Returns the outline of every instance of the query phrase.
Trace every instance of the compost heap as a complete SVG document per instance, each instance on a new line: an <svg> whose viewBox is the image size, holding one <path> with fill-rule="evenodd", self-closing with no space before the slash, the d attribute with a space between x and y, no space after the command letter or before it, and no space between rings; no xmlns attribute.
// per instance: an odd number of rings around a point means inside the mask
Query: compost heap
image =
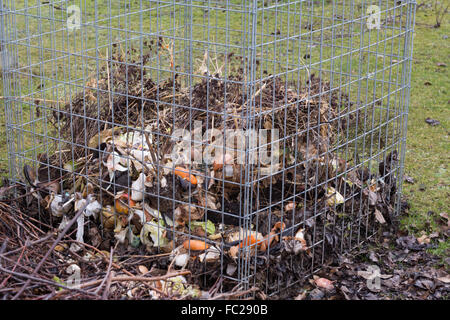
<svg viewBox="0 0 450 320"><path fill-rule="evenodd" d="M336 140L338 131L343 132L351 119L339 120L352 106L347 97L334 93L320 94L329 91L329 84L311 75L306 84L310 91L300 94L284 81L274 77L257 86L251 99L255 101L252 111L261 115L256 126L268 129L277 128L286 136L292 136L285 144L285 167L293 167L296 159L303 164L262 180L252 192L252 210L272 207L253 216L248 223L258 230L245 235L239 217L244 208L242 190L239 186L249 167L235 164L224 156L225 164L218 158L210 165L173 163L169 155L175 142L169 137L175 128L186 128L190 121L202 121L202 132L213 126L220 129L247 128L246 118L236 116L246 114L250 107L242 85L243 58L230 55L229 81L220 81L220 72L202 79L191 88L183 87L177 76L157 82L139 66L141 61L124 62L124 55L118 51L100 71L100 81L89 80L84 91L73 97L71 103L53 112L54 126L71 143L54 155L39 154L40 168L23 167L28 187L21 191L30 216L38 215L44 226L62 229L77 212L84 211L73 226L72 239L77 240L58 249L83 255L91 250L87 245L108 252L113 247L119 260L132 254L158 257L145 262L152 275L165 270L187 269L192 273L180 279L175 294L196 297L212 292L232 290L237 282L221 278L221 274L237 279L239 259L246 256L257 286L270 292L289 285L309 274L315 261L327 262L335 252L389 221L396 192L394 175L385 176L398 157L395 151L386 156L375 173L361 166L349 171L354 166L329 150ZM225 169L233 171L228 183L222 183ZM160 285L157 291L150 291L153 298L164 298ZM142 57L144 66L150 58L150 53ZM222 217L222 210L231 214ZM281 201L296 195L291 201Z"/></svg>

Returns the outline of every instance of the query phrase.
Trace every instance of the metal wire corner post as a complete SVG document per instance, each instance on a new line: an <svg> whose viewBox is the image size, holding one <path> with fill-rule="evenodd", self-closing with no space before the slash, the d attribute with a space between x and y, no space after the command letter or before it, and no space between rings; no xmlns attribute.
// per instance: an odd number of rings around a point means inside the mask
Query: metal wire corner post
<svg viewBox="0 0 450 320"><path fill-rule="evenodd" d="M9 175L12 183L15 183L16 174L15 176L16 168L16 162L14 146L14 134L10 129L9 124L12 123L10 111L12 111L10 98L11 74L9 70L14 57L9 47L9 35L10 31L8 28L10 22L8 21L11 17L8 9L3 0L0 0L0 34L1 38L0 40L1 66L3 85L3 105L6 123L6 136L8 155L8 160L10 172Z"/></svg>
<svg viewBox="0 0 450 320"><path fill-rule="evenodd" d="M402 134L401 155L400 160L399 185L399 189L396 210L397 214L401 211L403 189L404 171L404 165L406 154L406 149L407 129L411 89L411 76L413 56L413 44L415 20L417 6L417 2L414 0L408 2L409 6L408 8L409 12L407 20L408 27L408 31L405 36L405 51L408 58L405 62L404 70L405 84L405 101L402 114L403 118Z"/></svg>

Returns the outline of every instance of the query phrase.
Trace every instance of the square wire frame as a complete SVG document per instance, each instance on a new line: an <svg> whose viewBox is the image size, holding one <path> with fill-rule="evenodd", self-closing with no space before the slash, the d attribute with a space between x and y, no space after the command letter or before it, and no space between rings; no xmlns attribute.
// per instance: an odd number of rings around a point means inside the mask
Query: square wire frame
<svg viewBox="0 0 450 320"><path fill-rule="evenodd" d="M220 244L220 276L237 282L245 289L263 282L267 293L272 294L299 281L328 261L330 252L342 253L357 247L379 229L372 222L374 213L368 209L371 199L348 184L355 172L365 172L376 180L369 183L376 190L389 183L396 185L396 191L386 196L395 212L399 212L409 98L415 1L244 1L123 1L23 1L0 0L3 85L11 182L26 185L22 171L26 163L47 180L69 176L73 187L78 181L91 182L98 188L97 198L101 204L124 190L133 190L131 178L109 177L101 159L113 157L121 141L113 134L110 149L102 149L102 132L107 129L116 130L155 144L155 157L147 162L156 173L155 188L145 189L143 203L148 199L153 207L175 221L178 207L186 208L189 219L198 211L204 212L203 222L215 217L217 223L231 221L241 230L240 243L252 235L269 234L276 221L289 226L277 235L294 238L300 229L304 230L309 251L286 257L277 274L270 266L276 259L271 248L254 255L261 248L257 243L243 247L236 261L237 270L230 275L226 270L230 260L223 254L230 248L224 240ZM234 166L231 178L222 173L211 179L212 162L196 161L196 147L202 151L211 148L220 155L234 154L241 162ZM190 185L181 190L176 175L164 176L179 164L184 164L187 171L204 181L214 180L217 190L212 207L207 187L199 190ZM184 162L166 161L167 146L185 143ZM188 232L164 227L172 232L175 238L209 240ZM95 162L97 175L73 168L80 160L85 163ZM137 157L127 152L119 158L130 171ZM329 189L343 197L345 211L337 202L330 204ZM60 192L71 191L60 179ZM228 193L236 197L236 204L229 204ZM285 271L291 271L297 276L284 276ZM170 191L164 190L163 184L171 186Z"/></svg>

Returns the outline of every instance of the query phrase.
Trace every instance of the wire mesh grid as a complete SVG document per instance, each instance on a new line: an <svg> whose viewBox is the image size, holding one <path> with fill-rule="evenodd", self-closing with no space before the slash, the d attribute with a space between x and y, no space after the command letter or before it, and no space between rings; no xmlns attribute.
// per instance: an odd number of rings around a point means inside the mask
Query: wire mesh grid
<svg viewBox="0 0 450 320"><path fill-rule="evenodd" d="M103 238L127 244L137 250L170 253L177 267L190 268L202 288L218 285L223 292L236 284L245 289L254 286L263 287L267 294L276 293L315 272L335 254L351 250L373 235L399 211L409 97L412 43L415 9L415 1L312 1L241 0L205 1L96 0L56 1L0 0L1 16L3 87L11 181L36 192L38 217L51 225L73 212L73 204L83 199L95 200L101 208L81 221L81 226L97 226ZM78 230L77 241L90 241L88 235ZM191 258L178 265L183 254Z"/></svg>

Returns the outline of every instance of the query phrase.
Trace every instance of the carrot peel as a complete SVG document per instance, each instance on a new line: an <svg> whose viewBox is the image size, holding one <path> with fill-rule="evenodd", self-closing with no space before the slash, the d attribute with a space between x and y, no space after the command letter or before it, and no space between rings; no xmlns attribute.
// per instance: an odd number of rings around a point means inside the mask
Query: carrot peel
<svg viewBox="0 0 450 320"><path fill-rule="evenodd" d="M192 184L195 185L197 185L197 179L194 175L190 174L189 175L189 171L182 167L176 167L174 173L181 178L188 181Z"/></svg>
<svg viewBox="0 0 450 320"><path fill-rule="evenodd" d="M206 242L199 240L185 240L183 244L183 246L186 250L197 251L205 250L209 248L210 247Z"/></svg>

